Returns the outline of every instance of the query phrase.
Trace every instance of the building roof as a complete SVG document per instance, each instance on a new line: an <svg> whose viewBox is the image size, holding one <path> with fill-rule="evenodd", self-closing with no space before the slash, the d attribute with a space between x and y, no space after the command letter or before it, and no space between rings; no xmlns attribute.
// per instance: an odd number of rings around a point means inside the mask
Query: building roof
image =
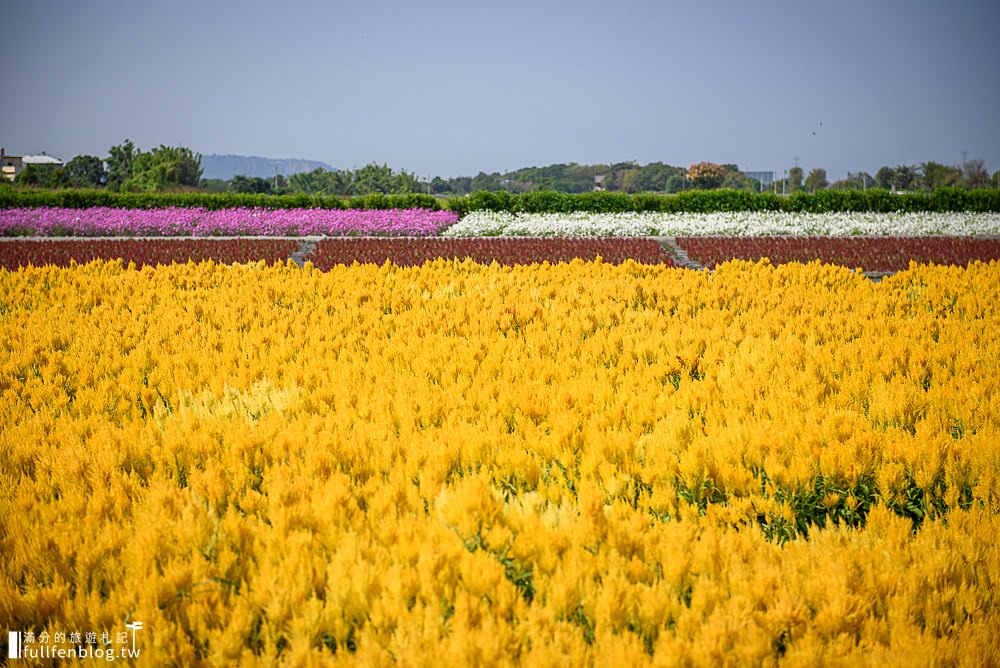
<svg viewBox="0 0 1000 668"><path fill-rule="evenodd" d="M39 155L25 155L21 157L23 164L50 164L59 165L63 164L62 160L43 154Z"/></svg>

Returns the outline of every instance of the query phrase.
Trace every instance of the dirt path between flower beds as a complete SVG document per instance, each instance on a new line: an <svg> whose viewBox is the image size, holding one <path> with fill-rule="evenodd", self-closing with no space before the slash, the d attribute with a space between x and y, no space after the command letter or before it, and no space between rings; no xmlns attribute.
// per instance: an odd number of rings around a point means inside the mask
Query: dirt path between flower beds
<svg viewBox="0 0 1000 668"><path fill-rule="evenodd" d="M315 251L319 242L323 237L316 236L314 237L302 237L301 242L299 247L288 259L295 263L299 268L303 268L305 263L308 259Z"/></svg>
<svg viewBox="0 0 1000 668"><path fill-rule="evenodd" d="M705 266L691 259L688 254L677 242L675 237L650 237L659 244L678 266L685 268L697 270L706 270Z"/></svg>

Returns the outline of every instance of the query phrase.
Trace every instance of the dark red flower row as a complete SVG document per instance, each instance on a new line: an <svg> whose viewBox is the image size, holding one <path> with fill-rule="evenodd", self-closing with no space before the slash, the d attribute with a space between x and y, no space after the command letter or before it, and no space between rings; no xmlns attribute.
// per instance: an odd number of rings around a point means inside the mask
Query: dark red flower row
<svg viewBox="0 0 1000 668"><path fill-rule="evenodd" d="M354 262L382 264L388 260L400 266L418 265L437 258L469 258L478 262L511 265L601 258L607 263L620 263L630 258L641 263L675 265L669 254L655 240L643 238L422 238L325 238L316 243L315 249L305 257L321 270ZM776 264L817 260L872 272L893 272L907 268L910 261L964 266L974 261L1000 260L1000 238L937 237L683 237L675 240L694 262L710 268L730 259L758 260L766 257ZM30 264L68 266L72 260L82 264L98 258L123 260L141 266L212 259L220 263L261 261L284 262L300 248L301 239L236 238L222 239L188 237L153 239L0 239L0 267L11 269Z"/></svg>
<svg viewBox="0 0 1000 668"><path fill-rule="evenodd" d="M388 260L400 266L415 266L436 258L455 259L468 259L485 264L495 262L503 265L568 262L576 259L593 260L600 256L604 262L618 264L630 259L647 264L674 264L669 254L655 240L639 238L432 238L329 238L321 240L309 258L318 269L326 270L337 264L347 265L356 262L381 264Z"/></svg>
<svg viewBox="0 0 1000 668"><path fill-rule="evenodd" d="M1000 260L1000 239L963 237L687 237L676 239L677 244L686 251L690 259L712 269L718 264L733 259L758 260L766 257L774 264L819 260L823 262L871 272L893 272L907 269L911 260L923 264L956 265L965 266L974 261Z"/></svg>
<svg viewBox="0 0 1000 668"><path fill-rule="evenodd" d="M34 240L10 239L0 241L0 267L15 269L21 266L41 266L45 265L68 266L72 260L81 264L97 259L122 259L124 263L134 262L136 266L178 263L211 259L219 263L243 263L260 260L285 262L299 247L300 242L296 240L249 238L218 239L204 238L166 238L162 239L56 239Z"/></svg>

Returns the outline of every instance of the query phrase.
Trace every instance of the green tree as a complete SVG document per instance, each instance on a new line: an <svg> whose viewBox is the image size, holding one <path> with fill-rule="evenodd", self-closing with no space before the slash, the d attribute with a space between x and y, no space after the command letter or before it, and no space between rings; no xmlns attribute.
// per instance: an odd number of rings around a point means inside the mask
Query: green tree
<svg viewBox="0 0 1000 668"><path fill-rule="evenodd" d="M415 174L401 170L398 174L394 174L390 192L404 194L425 191L426 189L421 183Z"/></svg>
<svg viewBox="0 0 1000 668"><path fill-rule="evenodd" d="M120 189L125 192L153 192L161 190L167 186L162 178L162 174L155 168L154 161L151 153L140 152L132 164L132 174L122 184Z"/></svg>
<svg viewBox="0 0 1000 668"><path fill-rule="evenodd" d="M47 185L48 179L48 175L41 165L31 164L26 164L22 169L15 177L15 183L22 186L39 187Z"/></svg>
<svg viewBox="0 0 1000 668"><path fill-rule="evenodd" d="M755 180L749 179L733 165L724 165L727 169L725 177L721 186L723 188L737 190L746 190L757 191L759 188L759 183ZM733 170L728 168L733 166Z"/></svg>
<svg viewBox="0 0 1000 668"><path fill-rule="evenodd" d="M604 176L603 183L605 190L610 191L624 191L627 185L634 187L635 180L640 168L635 161L626 161L618 163L611 164Z"/></svg>
<svg viewBox="0 0 1000 668"><path fill-rule="evenodd" d="M635 168L622 171L622 176L621 189L627 193L637 193L642 191L642 189L639 178L641 170L637 168Z"/></svg>
<svg viewBox="0 0 1000 668"><path fill-rule="evenodd" d="M48 187L55 188L69 188L72 184L68 173L64 166L53 166L54 168L51 172Z"/></svg>
<svg viewBox="0 0 1000 668"><path fill-rule="evenodd" d="M499 191L503 189L499 173L495 173L488 174L481 171L471 179L469 192L473 192L482 190L491 191Z"/></svg>
<svg viewBox="0 0 1000 668"><path fill-rule="evenodd" d="M677 176L681 176L681 186L683 186L683 176L684 170L680 168L667 165L661 162L654 162L641 167L634 180L634 184L638 192L661 192L668 191L668 184L671 178Z"/></svg>
<svg viewBox="0 0 1000 668"><path fill-rule="evenodd" d="M229 182L225 180L217 178L209 179L202 178L199 182L199 189L210 192L224 193L229 191Z"/></svg>
<svg viewBox="0 0 1000 668"><path fill-rule="evenodd" d="M322 194L326 192L327 182L326 175L328 170L318 167L312 171L293 174L288 177L288 185L292 191L305 194L312 195Z"/></svg>
<svg viewBox="0 0 1000 668"><path fill-rule="evenodd" d="M668 178L665 189L667 193L675 193L683 191L687 187L686 173L683 169L680 173L676 173Z"/></svg>
<svg viewBox="0 0 1000 668"><path fill-rule="evenodd" d="M543 167L528 167L504 174L501 178L501 184L508 190L512 192L551 191L573 193L578 193L592 191L594 184L594 176L597 172L593 166L582 166L576 163L556 164Z"/></svg>
<svg viewBox="0 0 1000 668"><path fill-rule="evenodd" d="M866 172L861 172L855 173L847 172L847 179L858 184L857 185L858 189L864 190L870 187L878 186L875 180L871 175Z"/></svg>
<svg viewBox="0 0 1000 668"><path fill-rule="evenodd" d="M801 167L796 166L788 169L788 192L793 193L802 190L803 186L803 179L804 173Z"/></svg>
<svg viewBox="0 0 1000 668"><path fill-rule="evenodd" d="M168 185L190 186L196 187L200 181L203 171L201 163L201 155L194 152L188 147L170 147L162 145L151 152Z"/></svg>
<svg viewBox="0 0 1000 668"><path fill-rule="evenodd" d="M563 179L561 186L563 192L575 193L592 192L595 185L595 176L603 172L603 166L582 165L575 163L571 163L565 167Z"/></svg>
<svg viewBox="0 0 1000 668"><path fill-rule="evenodd" d="M916 169L910 166L898 166L894 168L892 177L889 183L891 189L898 191L910 191L916 189L919 183L919 177Z"/></svg>
<svg viewBox="0 0 1000 668"><path fill-rule="evenodd" d="M66 164L65 169L71 186L77 188L94 188L104 185L107 179L107 172L103 162L99 157L88 155L77 155Z"/></svg>
<svg viewBox="0 0 1000 668"><path fill-rule="evenodd" d="M235 175L229 182L228 191L236 193L269 194L272 192L273 180L260 177L251 177L244 175Z"/></svg>
<svg viewBox="0 0 1000 668"><path fill-rule="evenodd" d="M443 194L452 192L450 182L440 177L437 176L432 179L430 184L432 193L437 194Z"/></svg>
<svg viewBox="0 0 1000 668"><path fill-rule="evenodd" d="M326 193L333 195L346 196L350 194L354 176L352 172L348 170L335 170L325 173L326 185Z"/></svg>
<svg viewBox="0 0 1000 668"><path fill-rule="evenodd" d="M965 188L983 188L989 186L989 174L986 168L984 160L979 159L972 159L964 162L962 168L964 184Z"/></svg>
<svg viewBox="0 0 1000 668"><path fill-rule="evenodd" d="M134 164L140 152L130 139L126 139L122 144L109 148L109 156L106 161L107 167L107 184L110 189L116 191L120 189L128 179L132 177Z"/></svg>
<svg viewBox="0 0 1000 668"><path fill-rule="evenodd" d="M892 187L892 183L895 176L895 170L887 166L883 166L875 173L875 181L878 187L889 191Z"/></svg>
<svg viewBox="0 0 1000 668"><path fill-rule="evenodd" d="M70 179L64 167L53 164L36 164L28 163L15 179L16 184L24 186L47 188L65 188L70 187Z"/></svg>
<svg viewBox="0 0 1000 668"><path fill-rule="evenodd" d="M810 172L805 181L805 186L810 192L814 192L817 190L827 188L829 184L827 177L826 170L821 168L813 168Z"/></svg>
<svg viewBox="0 0 1000 668"><path fill-rule="evenodd" d="M394 192L394 176L392 170L386 164L380 165L371 163L355 171L351 188L351 195L364 195L376 193L388 194Z"/></svg>
<svg viewBox="0 0 1000 668"><path fill-rule="evenodd" d="M472 177L462 176L460 177L456 177L450 180L450 191L456 194L468 194L473 192L472 182L473 182Z"/></svg>
<svg viewBox="0 0 1000 668"><path fill-rule="evenodd" d="M954 166L948 166L934 162L925 162L919 167L920 179L920 186L925 189L930 190L934 190L941 187L956 187L961 185L963 176L962 170Z"/></svg>
<svg viewBox="0 0 1000 668"><path fill-rule="evenodd" d="M132 165L132 174L122 185L122 189L128 191L151 192L159 191L172 187L184 186L197 187L202 174L201 156L184 147L171 147L162 145L149 152L139 153Z"/></svg>

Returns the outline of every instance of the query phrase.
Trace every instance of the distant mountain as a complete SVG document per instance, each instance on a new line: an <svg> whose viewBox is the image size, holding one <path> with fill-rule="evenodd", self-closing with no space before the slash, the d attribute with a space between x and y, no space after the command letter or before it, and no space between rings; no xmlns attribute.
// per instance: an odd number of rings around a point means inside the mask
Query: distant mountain
<svg viewBox="0 0 1000 668"><path fill-rule="evenodd" d="M274 159L257 156L225 155L202 155L203 178L228 180L237 175L267 178L274 177L276 173L287 176L293 174L307 172L320 168L327 170L334 170L331 166L323 162L303 159Z"/></svg>

